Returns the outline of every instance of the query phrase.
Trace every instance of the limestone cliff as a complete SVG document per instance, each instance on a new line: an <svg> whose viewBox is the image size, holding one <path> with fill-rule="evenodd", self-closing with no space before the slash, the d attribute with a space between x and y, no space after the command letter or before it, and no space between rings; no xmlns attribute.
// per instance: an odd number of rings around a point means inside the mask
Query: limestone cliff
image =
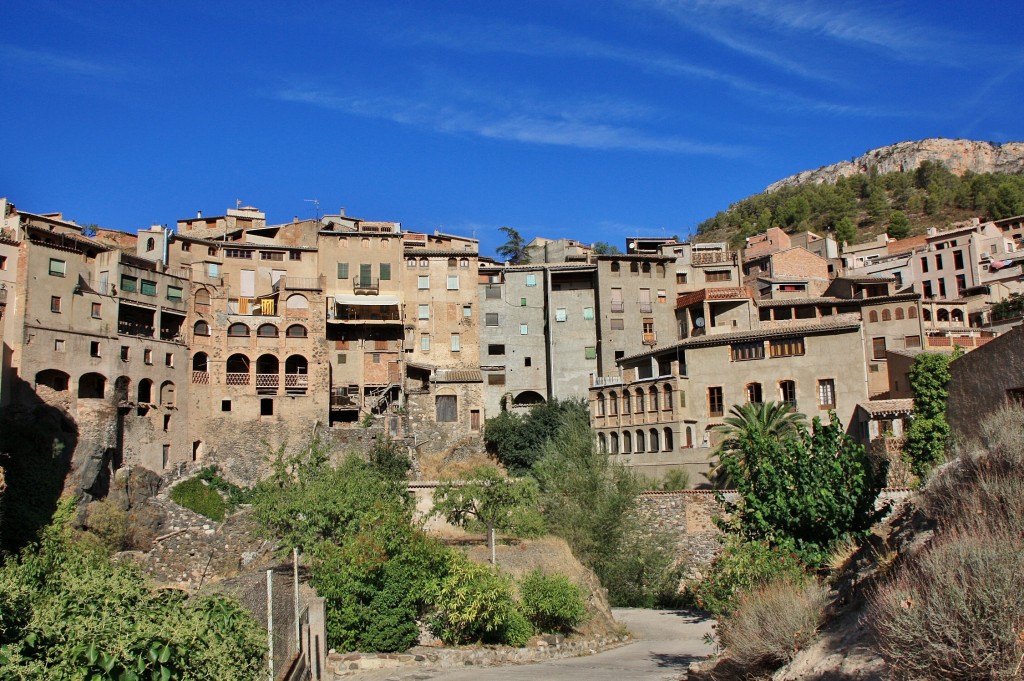
<svg viewBox="0 0 1024 681"><path fill-rule="evenodd" d="M1024 174L1024 142L1010 142L999 144L979 141L933 138L924 140L902 142L872 150L850 161L844 161L814 170L803 171L769 185L765 191L770 193L785 187L792 187L807 183L835 182L838 178L867 173L873 166L881 173L912 171L925 161L933 161L941 163L954 174L961 175L968 171L976 173L989 173Z"/></svg>

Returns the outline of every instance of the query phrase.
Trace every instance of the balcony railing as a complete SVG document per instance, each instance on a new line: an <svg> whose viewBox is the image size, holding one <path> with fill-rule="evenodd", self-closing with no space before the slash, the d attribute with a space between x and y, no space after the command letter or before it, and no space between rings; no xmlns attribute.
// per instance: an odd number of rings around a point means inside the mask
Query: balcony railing
<svg viewBox="0 0 1024 681"><path fill-rule="evenodd" d="M692 253L691 263L696 266L712 264L733 263L733 255L731 252L713 251L696 251Z"/></svg>
<svg viewBox="0 0 1024 681"><path fill-rule="evenodd" d="M624 312L624 303L621 301L611 301L611 313L620 313Z"/></svg>
<svg viewBox="0 0 1024 681"><path fill-rule="evenodd" d="M318 291L323 289L323 280L319 277L304 277L282 276L273 284L273 290L276 291L283 289L290 290L307 290Z"/></svg>
<svg viewBox="0 0 1024 681"><path fill-rule="evenodd" d="M308 388L308 374L285 374L285 388L289 391L300 391L305 392Z"/></svg>
<svg viewBox="0 0 1024 681"><path fill-rule="evenodd" d="M652 346L656 345L657 341L657 336L656 332L651 332L647 333L642 333L642 344Z"/></svg>
<svg viewBox="0 0 1024 681"><path fill-rule="evenodd" d="M210 376L209 372L205 371L192 371L192 383L197 384L208 385L210 382Z"/></svg>
<svg viewBox="0 0 1024 681"><path fill-rule="evenodd" d="M276 391L279 385L280 379L279 375L276 373L256 373L256 385L257 391L264 390L272 390Z"/></svg>
<svg viewBox="0 0 1024 681"><path fill-rule="evenodd" d="M127 321L118 321L118 333L122 335L128 335L146 337L150 338L154 337L154 325Z"/></svg>
<svg viewBox="0 0 1024 681"><path fill-rule="evenodd" d="M354 293L359 294L369 294L376 295L379 291L379 279L368 277L357 276L352 278L353 288Z"/></svg>
<svg viewBox="0 0 1024 681"><path fill-rule="evenodd" d="M226 373L226 385L233 386L250 385L250 373L230 373Z"/></svg>
<svg viewBox="0 0 1024 681"><path fill-rule="evenodd" d="M648 313L652 312L652 303L649 301L640 301L639 306L640 312L644 313Z"/></svg>
<svg viewBox="0 0 1024 681"><path fill-rule="evenodd" d="M397 322L401 320L399 311L393 307L389 310L382 307L364 306L354 306L338 305L334 315L334 320L347 321L393 321Z"/></svg>
<svg viewBox="0 0 1024 681"><path fill-rule="evenodd" d="M595 376L591 375L591 386L598 387L620 385L624 382L621 376Z"/></svg>
<svg viewBox="0 0 1024 681"><path fill-rule="evenodd" d="M359 395L339 394L331 394L331 408L340 410L343 409L359 409Z"/></svg>

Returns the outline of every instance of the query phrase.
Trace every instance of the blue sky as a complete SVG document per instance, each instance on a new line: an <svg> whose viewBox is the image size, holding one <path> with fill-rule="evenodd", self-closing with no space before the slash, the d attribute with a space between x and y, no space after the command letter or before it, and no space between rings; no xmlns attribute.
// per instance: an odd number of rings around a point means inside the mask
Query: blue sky
<svg viewBox="0 0 1024 681"><path fill-rule="evenodd" d="M35 2L5 2L0 40L0 127L3 131L0 192L27 211L63 211L70 219L128 231L196 214L219 215L238 201L258 206L275 222L313 216L315 198L323 211L401 222L406 229L475 235L488 255L502 240L497 228L507 224L526 236L568 237L621 244L627 235L686 235L704 218L790 174L853 157L877 146L924 137L960 137L1000 142L1024 140L1024 50L1018 40L1024 5L1013 2L798 2L791 0L519 0L515 2Z"/></svg>

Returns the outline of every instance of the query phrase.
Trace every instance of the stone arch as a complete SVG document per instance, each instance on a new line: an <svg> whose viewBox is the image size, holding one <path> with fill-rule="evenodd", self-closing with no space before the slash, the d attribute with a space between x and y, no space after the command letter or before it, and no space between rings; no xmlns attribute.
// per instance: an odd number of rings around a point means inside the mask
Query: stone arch
<svg viewBox="0 0 1024 681"><path fill-rule="evenodd" d="M595 415L599 417L605 416L606 412L606 401L605 397L603 393L598 393L595 400Z"/></svg>
<svg viewBox="0 0 1024 681"><path fill-rule="evenodd" d="M904 310L900 307L896 307L894 315L895 320L904 320Z"/></svg>
<svg viewBox="0 0 1024 681"><path fill-rule="evenodd" d="M36 373L35 380L36 387L41 386L45 386L55 391L63 392L69 390L70 377L67 373L54 369L47 369Z"/></svg>
<svg viewBox="0 0 1024 681"><path fill-rule="evenodd" d="M649 387L648 406L649 410L655 412L660 409L660 390L655 386L653 385Z"/></svg>
<svg viewBox="0 0 1024 681"><path fill-rule="evenodd" d="M881 317L881 321L885 322L887 321L891 321L891 312L888 308L882 309Z"/></svg>
<svg viewBox="0 0 1024 681"><path fill-rule="evenodd" d="M936 322L949 322L950 320L949 310L945 308L938 308L936 315Z"/></svg>
<svg viewBox="0 0 1024 681"><path fill-rule="evenodd" d="M130 378L122 375L115 379L114 386L114 400L119 403L128 401L130 392L131 382Z"/></svg>
<svg viewBox="0 0 1024 681"><path fill-rule="evenodd" d="M635 389L635 412L638 414L642 414L645 410L645 391L639 387ZM636 444L640 445L639 440Z"/></svg>
<svg viewBox="0 0 1024 681"><path fill-rule="evenodd" d="M915 306L909 306L907 312L907 319L917 319L917 311Z"/></svg>
<svg viewBox="0 0 1024 681"><path fill-rule="evenodd" d="M963 323L964 319L964 315L962 309L953 309L950 314L950 321Z"/></svg>
<svg viewBox="0 0 1024 681"><path fill-rule="evenodd" d="M204 352L197 352L192 359L192 371L197 372L209 372L209 362L208 355Z"/></svg>
<svg viewBox="0 0 1024 681"><path fill-rule="evenodd" d="M193 296L195 306L197 310L208 307L211 303L211 296L209 290L202 288L196 290Z"/></svg>
<svg viewBox="0 0 1024 681"><path fill-rule="evenodd" d="M604 454L608 453L607 441L606 437L604 433L598 433L598 441L599 451Z"/></svg>
<svg viewBox="0 0 1024 681"><path fill-rule="evenodd" d="M632 452L632 442L631 433L628 431L622 431L622 451L624 454L628 454Z"/></svg>
<svg viewBox="0 0 1024 681"><path fill-rule="evenodd" d="M622 395L622 414L627 415L631 413L631 405L632 397L630 392L628 389L624 389Z"/></svg>
<svg viewBox="0 0 1024 681"><path fill-rule="evenodd" d="M618 395L616 391L610 391L608 401L608 411L609 415L615 416L618 412Z"/></svg>
<svg viewBox="0 0 1024 681"><path fill-rule="evenodd" d="M878 314L877 310L870 310L869 315L869 322L875 323L879 321Z"/></svg>
<svg viewBox="0 0 1024 681"><path fill-rule="evenodd" d="M653 453L661 451L659 432L658 428L650 428L648 432L648 439L649 451Z"/></svg>
<svg viewBox="0 0 1024 681"><path fill-rule="evenodd" d="M94 372L84 373L79 379L78 388L78 398L99 399L104 398L106 379L102 374Z"/></svg>
<svg viewBox="0 0 1024 681"><path fill-rule="evenodd" d="M248 337L250 334L250 329L245 323L237 322L232 324L228 327L227 334L228 336L239 337Z"/></svg>
<svg viewBox="0 0 1024 681"><path fill-rule="evenodd" d="M153 381L147 378L140 380L137 389L137 402L140 404L147 404L153 402L152 396L153 386Z"/></svg>
<svg viewBox="0 0 1024 681"><path fill-rule="evenodd" d="M646 450L646 446L645 435L643 429L637 429L635 433L635 445L637 453L644 453Z"/></svg>
<svg viewBox="0 0 1024 681"><path fill-rule="evenodd" d="M686 436L685 447L688 448L693 448L693 430L691 425L687 425L685 429L685 438Z"/></svg>
<svg viewBox="0 0 1024 681"><path fill-rule="evenodd" d="M276 355L268 353L258 356L256 363L256 374L276 374L279 372L280 362Z"/></svg>
<svg viewBox="0 0 1024 681"><path fill-rule="evenodd" d="M286 309L308 309L309 305L308 300L304 295L297 293L293 293L286 298Z"/></svg>
<svg viewBox="0 0 1024 681"><path fill-rule="evenodd" d="M277 338L279 335L279 331L276 325L269 323L263 323L257 329L257 336L265 338Z"/></svg>
<svg viewBox="0 0 1024 681"><path fill-rule="evenodd" d="M663 387L663 399L662 408L665 410L670 410L674 409L674 395L672 386L666 384Z"/></svg>
<svg viewBox="0 0 1024 681"><path fill-rule="evenodd" d="M545 402L544 397L536 391L528 390L520 393L513 398L513 406L531 406L537 404L541 404Z"/></svg>
<svg viewBox="0 0 1024 681"><path fill-rule="evenodd" d="M922 308L922 320L929 323L932 319L931 309L927 308Z"/></svg>
<svg viewBox="0 0 1024 681"><path fill-rule="evenodd" d="M619 454L619 437L616 432L612 432L609 437L610 443L610 453L615 454Z"/></svg>
<svg viewBox="0 0 1024 681"><path fill-rule="evenodd" d="M291 338L307 338L307 328L300 324L292 324L286 328L286 337Z"/></svg>
<svg viewBox="0 0 1024 681"><path fill-rule="evenodd" d="M160 404L163 406L175 406L176 402L176 389L174 383L171 381L164 381L160 387Z"/></svg>
<svg viewBox="0 0 1024 681"><path fill-rule="evenodd" d="M211 330L207 321L200 320L195 323L194 328L194 336L211 336Z"/></svg>
<svg viewBox="0 0 1024 681"><path fill-rule="evenodd" d="M226 371L229 373L250 373L250 360L245 354L237 353L228 357L226 364Z"/></svg>
<svg viewBox="0 0 1024 681"><path fill-rule="evenodd" d="M304 375L308 374L308 361L306 357L300 354L293 354L286 358L285 365L285 371L286 375Z"/></svg>
<svg viewBox="0 0 1024 681"><path fill-rule="evenodd" d="M666 426L663 430L663 447L664 451L672 451L674 446L673 439L673 432L671 428Z"/></svg>

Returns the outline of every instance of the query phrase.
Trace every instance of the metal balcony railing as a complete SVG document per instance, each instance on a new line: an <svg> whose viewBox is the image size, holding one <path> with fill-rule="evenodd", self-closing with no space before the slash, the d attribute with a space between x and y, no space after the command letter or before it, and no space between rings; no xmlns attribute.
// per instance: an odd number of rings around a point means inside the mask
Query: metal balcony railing
<svg viewBox="0 0 1024 681"><path fill-rule="evenodd" d="M640 301L639 306L640 312L644 313L648 313L652 312L653 307L651 301Z"/></svg>
<svg viewBox="0 0 1024 681"><path fill-rule="evenodd" d="M620 313L624 312L624 303L621 301L612 301L610 305L611 305L611 313Z"/></svg>
<svg viewBox="0 0 1024 681"><path fill-rule="evenodd" d="M354 293L359 294L369 294L376 295L379 291L379 278L357 276L352 278L353 288Z"/></svg>

